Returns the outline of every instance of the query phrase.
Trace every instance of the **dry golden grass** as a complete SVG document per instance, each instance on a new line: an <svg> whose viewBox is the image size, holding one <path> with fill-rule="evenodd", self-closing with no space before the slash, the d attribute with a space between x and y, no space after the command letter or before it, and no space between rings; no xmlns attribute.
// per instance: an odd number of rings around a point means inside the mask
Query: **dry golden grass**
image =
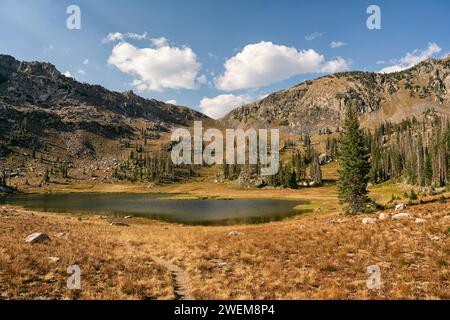
<svg viewBox="0 0 450 320"><path fill-rule="evenodd" d="M337 214L314 214L291 220L261 225L226 227L193 227L168 224L142 219L131 219L130 227L113 227L99 217L82 217L81 221L74 217L26 212L7 208L0 218L0 293L3 298L30 299L41 297L48 298L116 299L173 298L172 284L168 271L153 262L151 257L155 256L170 262L185 270L191 280L192 296L197 299L450 299L450 239L446 231L450 224L450 208L448 204L430 203L408 209L414 218L423 217L429 221L424 225L416 225L413 219L403 222L390 220L380 221L373 225L362 225L361 217L343 217ZM65 289L66 267L74 262L82 268L82 292L75 293ZM368 290L366 286L366 267L378 264L382 273L382 290ZM35 245L24 244L23 239L29 234L36 231L48 233L53 241ZM63 259L57 264L50 264L48 256L58 256ZM66 237L61 239L54 237L57 232L66 232ZM239 236L228 236L231 230L240 230Z"/></svg>
<svg viewBox="0 0 450 320"><path fill-rule="evenodd" d="M242 236L228 237L229 228L188 228L169 240L170 246L162 254L187 270L192 279L195 297L201 299L359 299L385 298L396 299L417 298L422 299L450 299L449 239L444 234L450 212L448 206L432 204L410 210L417 217L427 217L431 222L423 226L416 225L413 220L409 222L381 222L373 226L362 225L361 217L349 218L309 217L293 221L237 228L242 232ZM383 287L381 291L370 291L366 289L367 267L378 263L382 271ZM187 243L181 249L176 240ZM429 236L439 236L441 240L431 240Z"/></svg>
<svg viewBox="0 0 450 320"><path fill-rule="evenodd" d="M25 212L9 208L0 210L0 299L141 299L170 299L174 297L171 288L171 274L148 258L147 253L134 250L135 243L126 241L127 230L110 226L106 221L85 217L81 218ZM80 265L82 276L82 291L68 290L66 285L68 265ZM51 241L33 245L25 243L24 239L33 232L43 232L51 236ZM57 257L61 259L58 263L53 263L48 257ZM60 238L55 235L62 232L66 234Z"/></svg>

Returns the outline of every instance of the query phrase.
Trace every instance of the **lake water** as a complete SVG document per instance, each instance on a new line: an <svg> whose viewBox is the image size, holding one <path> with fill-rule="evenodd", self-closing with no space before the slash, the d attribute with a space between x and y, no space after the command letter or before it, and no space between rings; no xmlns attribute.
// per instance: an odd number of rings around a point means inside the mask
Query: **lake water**
<svg viewBox="0 0 450 320"><path fill-rule="evenodd" d="M121 215L129 215L152 218L170 222L195 225L228 225L250 223L262 223L279 220L296 215L303 212L293 208L298 205L308 203L308 201L290 200L252 199L226 200L170 200L165 198L175 196L171 194L129 194L125 193L115 194L75 194L16 195L0 196L0 203L21 206L25 208L48 212L71 213L87 213Z"/></svg>

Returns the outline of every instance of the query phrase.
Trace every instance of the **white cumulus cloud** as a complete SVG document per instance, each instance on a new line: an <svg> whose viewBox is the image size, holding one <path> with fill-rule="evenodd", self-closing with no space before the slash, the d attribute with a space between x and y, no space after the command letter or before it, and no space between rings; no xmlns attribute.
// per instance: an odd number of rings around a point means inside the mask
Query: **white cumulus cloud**
<svg viewBox="0 0 450 320"><path fill-rule="evenodd" d="M259 98L249 94L236 95L232 94L223 94L212 98L204 97L200 102L199 106L202 112L212 118L218 119L224 116L236 108L252 102Z"/></svg>
<svg viewBox="0 0 450 320"><path fill-rule="evenodd" d="M335 73L341 71L347 70L349 69L349 65L350 63L344 59L338 56L335 60L331 60L324 63L323 64L322 68L318 71L316 72L329 73Z"/></svg>
<svg viewBox="0 0 450 320"><path fill-rule="evenodd" d="M109 58L108 63L117 67L120 71L134 76L133 85L139 90L163 91L165 89L195 89L199 82L203 82L204 78L198 76L201 65L192 49L188 47L173 47L168 45L166 41L159 42L160 46L145 48L138 48L128 42L122 41L115 45Z"/></svg>
<svg viewBox="0 0 450 320"><path fill-rule="evenodd" d="M243 50L225 62L224 66L225 70L224 74L217 78L215 82L218 89L229 91L248 88L255 88L264 86L288 79L293 76L310 73L331 73L345 70L349 68L349 63L345 60L341 58L327 61L324 56L312 49L306 50L298 50L294 48L262 41L262 42L245 46Z"/></svg>
<svg viewBox="0 0 450 320"><path fill-rule="evenodd" d="M177 101L175 100L169 100L165 102L168 104L170 104L177 105Z"/></svg>
<svg viewBox="0 0 450 320"><path fill-rule="evenodd" d="M159 47L163 47L168 45L168 41L165 37L161 37L159 38L155 38L151 39L151 43L152 42L154 46Z"/></svg>
<svg viewBox="0 0 450 320"><path fill-rule="evenodd" d="M403 57L397 61L394 65L386 67L380 70L379 73L389 73L398 72L410 68L419 63L425 60L442 51L442 49L435 43L429 43L427 48L421 50L417 49L410 53L408 53Z"/></svg>

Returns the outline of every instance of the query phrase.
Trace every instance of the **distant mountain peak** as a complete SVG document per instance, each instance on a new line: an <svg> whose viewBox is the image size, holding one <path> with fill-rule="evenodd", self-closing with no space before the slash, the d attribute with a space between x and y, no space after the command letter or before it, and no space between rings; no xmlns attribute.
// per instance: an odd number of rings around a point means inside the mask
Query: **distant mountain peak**
<svg viewBox="0 0 450 320"><path fill-rule="evenodd" d="M127 139L142 136L144 132L151 132L154 138L176 126L190 126L195 120L208 120L208 117L197 111L181 106L174 106L157 100L143 98L130 91L122 93L110 91L98 85L93 85L82 83L62 75L53 64L42 62L22 62L9 55L0 55L0 140L10 141L17 129L25 126L27 133L24 137L25 141L19 141L17 145L26 145L30 147L42 145L44 140L49 140L55 145L65 144L65 139L70 139L74 136L95 136L102 141L113 141L117 145L115 140L123 138Z"/></svg>
<svg viewBox="0 0 450 320"><path fill-rule="evenodd" d="M426 60L409 69L394 73L387 74L357 71L343 72L321 77L314 80L305 81L288 89L273 93L265 98L234 110L224 117L223 121L228 125L242 127L255 126L262 127L275 126L284 128L289 131L300 133L317 133L328 129L333 130L342 126L342 122L347 106L351 103L357 103L363 124L367 127L372 127L387 120L397 122L414 115L422 114L426 109L433 108L439 113L450 114L450 58L439 59L432 59Z"/></svg>

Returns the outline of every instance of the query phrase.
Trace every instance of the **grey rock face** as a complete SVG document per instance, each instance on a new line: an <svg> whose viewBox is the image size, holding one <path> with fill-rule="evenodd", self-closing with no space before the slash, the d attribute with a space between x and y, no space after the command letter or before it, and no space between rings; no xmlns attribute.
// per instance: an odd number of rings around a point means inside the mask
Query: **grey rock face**
<svg viewBox="0 0 450 320"><path fill-rule="evenodd" d="M34 233L30 235L25 239L25 242L33 244L38 243L44 242L46 241L50 241L50 237L47 235L43 233Z"/></svg>
<svg viewBox="0 0 450 320"><path fill-rule="evenodd" d="M289 89L276 92L263 99L236 109L224 117L223 121L230 126L251 127L280 127L292 132L314 134L328 129L333 131L342 125L346 109L351 103L355 103L362 118L362 124L368 126L383 122L387 119L393 122L397 122L407 117L424 113L430 107L434 108L439 112L449 114L448 105L450 101L450 56L441 60L429 59L408 70L396 73L386 74L363 72L345 72L319 78L312 81L306 81Z"/></svg>

